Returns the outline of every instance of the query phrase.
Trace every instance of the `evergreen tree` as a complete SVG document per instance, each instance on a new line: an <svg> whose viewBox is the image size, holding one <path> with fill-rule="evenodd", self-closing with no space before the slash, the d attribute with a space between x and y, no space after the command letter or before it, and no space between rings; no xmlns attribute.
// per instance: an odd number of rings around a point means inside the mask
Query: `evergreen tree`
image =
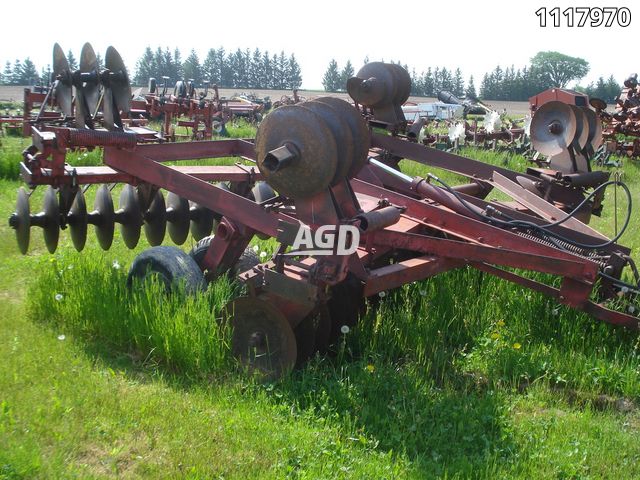
<svg viewBox="0 0 640 480"><path fill-rule="evenodd" d="M100 53L97 53L96 56L96 60L98 67L98 68L101 72L105 67L104 60Z"/></svg>
<svg viewBox="0 0 640 480"><path fill-rule="evenodd" d="M211 48L208 51L202 67L204 77L209 79L212 85L220 83L220 64L218 61L217 53L215 49Z"/></svg>
<svg viewBox="0 0 640 480"><path fill-rule="evenodd" d="M185 60L183 64L183 71L185 79L193 79L196 85L202 85L202 70L198 56L194 49L191 49L189 56Z"/></svg>
<svg viewBox="0 0 640 480"><path fill-rule="evenodd" d="M3 83L4 85L8 85L11 84L11 81L13 77L13 72L10 61L7 60L3 71L2 73Z"/></svg>
<svg viewBox="0 0 640 480"><path fill-rule="evenodd" d="M146 85L151 77L155 77L156 71L155 58L150 46L147 46L142 56L138 61L136 65L136 69L134 77L134 83L138 85ZM156 78L157 81L160 81L160 78Z"/></svg>
<svg viewBox="0 0 640 480"><path fill-rule="evenodd" d="M77 60L76 59L71 50L68 50L67 56L67 60L69 65L70 70L73 71L77 70L78 66Z"/></svg>
<svg viewBox="0 0 640 480"><path fill-rule="evenodd" d="M433 75L431 67L429 67L426 72L423 76L422 83L423 95L432 97L435 96L434 87L435 88Z"/></svg>
<svg viewBox="0 0 640 480"><path fill-rule="evenodd" d="M349 78L353 77L355 74L353 67L350 61L348 60L344 67L340 73L339 86L338 90L342 91L346 91L347 82Z"/></svg>
<svg viewBox="0 0 640 480"><path fill-rule="evenodd" d="M39 77L37 70L35 65L28 56L24 61L21 74L20 83L22 85L31 85L36 83Z"/></svg>
<svg viewBox="0 0 640 480"><path fill-rule="evenodd" d="M13 67L10 82L11 85L21 85L23 68L22 64L20 60L16 59Z"/></svg>
<svg viewBox="0 0 640 480"><path fill-rule="evenodd" d="M260 81L261 77L262 61L262 56L260 51L257 47L253 53L250 60L249 69L248 76L249 74L249 84L251 88L262 88L262 85Z"/></svg>
<svg viewBox="0 0 640 480"><path fill-rule="evenodd" d="M474 79L473 75L471 75L464 93L465 98L469 99L470 100L477 100L477 95L474 83Z"/></svg>
<svg viewBox="0 0 640 480"><path fill-rule="evenodd" d="M261 87L265 89L271 88L271 84L272 72L273 68L271 62L269 52L265 51L262 56L262 66L259 79Z"/></svg>
<svg viewBox="0 0 640 480"><path fill-rule="evenodd" d="M176 80L184 79L185 78L182 66L181 51L176 47L173 53L173 68L175 75Z"/></svg>
<svg viewBox="0 0 640 480"><path fill-rule="evenodd" d="M233 75L234 73L231 68L230 61L231 54L227 57L224 47L219 47L217 51L218 60L219 60L221 64L220 75L220 86L225 87L233 87L234 80Z"/></svg>
<svg viewBox="0 0 640 480"><path fill-rule="evenodd" d="M292 53L289 58L288 63L289 67L288 76L288 82L287 89L296 89L300 87L302 82L302 78L301 69L299 65L296 60L295 55Z"/></svg>
<svg viewBox="0 0 640 480"><path fill-rule="evenodd" d="M619 83L615 79L611 74L606 83L606 87L607 95L604 99L608 102L613 103L617 99L621 92L621 88Z"/></svg>
<svg viewBox="0 0 640 480"><path fill-rule="evenodd" d="M456 68L453 78L453 92L455 96L461 97L464 93L464 82L462 74L460 68Z"/></svg>
<svg viewBox="0 0 640 480"><path fill-rule="evenodd" d="M340 86L339 84L340 80L340 74L338 70L338 66L336 60L332 59L323 77L322 83L325 91L330 92L336 92Z"/></svg>

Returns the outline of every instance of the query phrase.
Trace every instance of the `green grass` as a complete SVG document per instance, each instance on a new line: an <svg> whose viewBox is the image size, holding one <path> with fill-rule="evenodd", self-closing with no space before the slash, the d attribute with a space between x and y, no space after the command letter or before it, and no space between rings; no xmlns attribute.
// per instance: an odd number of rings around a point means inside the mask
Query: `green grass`
<svg viewBox="0 0 640 480"><path fill-rule="evenodd" d="M0 234L0 479L29 478L304 478L631 478L640 478L640 364L638 335L605 325L543 297L471 269L462 269L389 292L369 309L362 323L342 338L334 355L319 357L280 382L262 384L239 370L229 353L229 331L219 320L223 304L236 293L234 285L222 278L197 298L161 295L156 286L130 292L124 286L127 270L137 253L148 247L143 239L135 250L127 251L117 233L113 249L102 253L91 235L84 253L75 253L65 231L57 254L46 255L40 231L34 228L29 256L19 256L11 230L2 222ZM12 210L19 181L0 179L0 210L6 217ZM464 153L516 169L526 167L522 158L469 150ZM640 186L637 166L629 161L622 168L636 200ZM612 231L612 200L608 193L605 217L597 220L608 234ZM430 171L455 184L457 176L413 164L411 175ZM640 234L633 226L621 242L632 246L637 257ZM260 251L272 252L273 242L253 241ZM32 196L32 211L39 208L42 188ZM24 147L5 142L5 146L19 151Z"/></svg>

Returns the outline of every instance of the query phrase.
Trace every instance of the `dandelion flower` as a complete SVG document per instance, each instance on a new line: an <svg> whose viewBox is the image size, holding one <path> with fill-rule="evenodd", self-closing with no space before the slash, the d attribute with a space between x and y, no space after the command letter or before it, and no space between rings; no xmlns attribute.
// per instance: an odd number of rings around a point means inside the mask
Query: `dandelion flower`
<svg viewBox="0 0 640 480"><path fill-rule="evenodd" d="M121 266L118 261L119 260L114 260L112 264L112 268L116 270L118 270L122 267Z"/></svg>
<svg viewBox="0 0 640 480"><path fill-rule="evenodd" d="M259 249L258 245L254 245L253 247L253 251L256 253L258 253Z"/></svg>
<svg viewBox="0 0 640 480"><path fill-rule="evenodd" d="M496 332L492 333L490 337L492 340L496 340L500 338L500 334Z"/></svg>
<svg viewBox="0 0 640 480"><path fill-rule="evenodd" d="M348 334L350 330L349 326L345 325L344 324L341 328L341 333L346 335L347 334Z"/></svg>
<svg viewBox="0 0 640 480"><path fill-rule="evenodd" d="M499 320L496 325L499 327L503 327L505 326L505 322L503 320Z"/></svg>
<svg viewBox="0 0 640 480"><path fill-rule="evenodd" d="M631 304L628 308L628 312L631 314L633 314L635 311L635 307L632 305Z"/></svg>
<svg viewBox="0 0 640 480"><path fill-rule="evenodd" d="M521 344L517 342L516 341L513 345L513 347L516 351L517 350L521 349Z"/></svg>
<svg viewBox="0 0 640 480"><path fill-rule="evenodd" d="M59 302L63 300L63 298L64 298L62 294L58 293L54 296L55 300Z"/></svg>
<svg viewBox="0 0 640 480"><path fill-rule="evenodd" d="M553 314L551 315L557 316L559 313L559 307L557 307L553 309L551 313Z"/></svg>
<svg viewBox="0 0 640 480"><path fill-rule="evenodd" d="M384 291L380 291L382 292L378 292L380 293L378 294L380 298L384 298L386 296L386 292Z"/></svg>
<svg viewBox="0 0 640 480"><path fill-rule="evenodd" d="M61 341L65 340L66 336L63 334L59 334L61 335L58 335L57 339Z"/></svg>
<svg viewBox="0 0 640 480"><path fill-rule="evenodd" d="M265 258L267 255L268 254L264 251L263 250L260 254L260 258Z"/></svg>
<svg viewBox="0 0 640 480"><path fill-rule="evenodd" d="M375 366L371 364L369 364L366 366L366 370L370 373L373 373L375 370Z"/></svg>
<svg viewBox="0 0 640 480"><path fill-rule="evenodd" d="M74 268L73 264L71 264L67 266L68 271L69 270L72 270Z"/></svg>
<svg viewBox="0 0 640 480"><path fill-rule="evenodd" d="M421 296L425 296L427 292L425 291L427 290L421 289L419 292L419 293Z"/></svg>

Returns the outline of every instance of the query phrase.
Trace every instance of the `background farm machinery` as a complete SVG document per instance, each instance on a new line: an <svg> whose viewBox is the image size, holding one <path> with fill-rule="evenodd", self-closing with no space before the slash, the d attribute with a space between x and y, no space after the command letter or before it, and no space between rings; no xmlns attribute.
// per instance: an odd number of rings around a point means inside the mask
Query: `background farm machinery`
<svg viewBox="0 0 640 480"><path fill-rule="evenodd" d="M603 131L607 152L617 153L624 156L635 157L640 157L640 87L637 80L637 74L633 74L624 81L624 86L616 101L614 113L605 112L606 104L600 100L596 100L593 105L599 112L604 124Z"/></svg>
<svg viewBox="0 0 640 480"><path fill-rule="evenodd" d="M538 116L534 130L545 132L543 143L568 149L569 160L519 173L420 145L412 140L401 107L410 93L410 78L400 66L371 62L349 80L348 90L359 109L340 99L328 97L278 108L264 118L254 141L236 139L146 145L131 131L100 131L62 126L32 129L33 145L25 151L21 167L23 179L32 187L47 185L43 212L31 215L26 190L20 189L16 210L10 219L22 251L27 251L31 225L42 228L48 250L55 251L60 228L69 228L75 248L83 249L89 224L93 224L102 249L110 248L115 223L119 223L126 246L135 247L143 227L151 246L162 243L166 227L173 242L183 244L189 229L199 241L189 256L175 247L155 246L139 255L131 266L130 279L156 274L169 286L178 281L195 290L204 287L204 281L231 270L246 287L246 294L227 305L228 317L233 326L232 348L235 355L250 368L275 377L326 348L344 325L354 325L365 298L447 271L469 266L545 294L607 322L637 329L638 319L633 314L609 308L609 300L633 307L638 277L629 249L616 243L621 233L610 240L587 225L592 213L599 213L605 187L622 183L608 180L609 173L581 169L580 152L572 142L576 128L576 116ZM402 158L454 172L469 179L466 184L451 186L434 175L412 178L398 169ZM64 161L69 148L103 146L105 166L70 168ZM246 249L254 235L275 239L277 246L273 257L261 263ZM106 186L99 186L92 212L87 208L83 191L90 185L124 183L117 211ZM232 156L251 161L251 166L182 166L179 161ZM493 187L507 194L514 202L486 201ZM558 281L529 276L526 271L547 273ZM301 237L311 241L306 250L299 249ZM634 284L621 280L630 269ZM166 201L160 189L169 192Z"/></svg>

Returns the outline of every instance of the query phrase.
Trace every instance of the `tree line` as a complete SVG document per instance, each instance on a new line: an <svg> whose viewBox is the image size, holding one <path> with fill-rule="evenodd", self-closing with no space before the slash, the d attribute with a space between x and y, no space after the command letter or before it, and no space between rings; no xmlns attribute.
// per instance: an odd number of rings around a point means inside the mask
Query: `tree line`
<svg viewBox="0 0 640 480"><path fill-rule="evenodd" d="M139 85L145 85L150 77L154 77L160 83L163 76L169 77L171 86L178 79L193 79L198 86L206 79L223 88L288 89L299 88L302 82L301 69L294 54L286 55L283 50L278 54L270 55L268 51L261 52L259 48L240 50L227 53L223 47L209 49L202 63L193 48L183 62L178 48L172 51L166 46L164 50L158 47L154 51L148 46L137 63L133 81Z"/></svg>
<svg viewBox="0 0 640 480"><path fill-rule="evenodd" d="M169 77L168 85L173 86L178 79L193 79L197 85L201 85L205 79L221 87L233 88L286 89L299 88L302 82L302 72L294 54L286 55L284 51L272 55L267 51L261 52L258 47L252 51L238 49L234 52L226 52L223 47L209 49L202 63L193 48L183 62L179 48L172 49L156 47L155 51L148 45L142 56L138 59L132 78L133 83L137 85L146 85L152 76L161 84L163 76ZM31 85L39 83L48 84L51 73L50 65L38 72L34 62L28 57L23 61L16 59L14 63L7 61L4 68L0 73L0 85ZM71 70L78 69L78 61L70 49L66 55ZM98 54L97 59L99 67L105 67L102 57Z"/></svg>
<svg viewBox="0 0 640 480"><path fill-rule="evenodd" d="M449 70L445 67L430 67L425 71L419 73L398 61L390 61L404 67L410 74L412 82L411 95L418 96L435 97L439 91L448 91L459 97L463 96L469 99L523 101L549 88L556 87L564 88L572 81L578 81L589 72L589 63L581 58L550 51L537 53L531 60L530 64L518 69L513 66L504 69L499 65L493 70L485 74L481 80L479 91L476 91L475 82L472 74L465 83L461 68ZM323 76L323 86L327 92L345 91L347 79L353 75L353 69L349 60L342 70L333 58ZM609 103L613 102L621 90L620 83L611 75L607 81L601 76L596 83L591 83L585 87L575 86L576 90L583 92L590 96L601 98ZM363 63L368 63L368 57Z"/></svg>

